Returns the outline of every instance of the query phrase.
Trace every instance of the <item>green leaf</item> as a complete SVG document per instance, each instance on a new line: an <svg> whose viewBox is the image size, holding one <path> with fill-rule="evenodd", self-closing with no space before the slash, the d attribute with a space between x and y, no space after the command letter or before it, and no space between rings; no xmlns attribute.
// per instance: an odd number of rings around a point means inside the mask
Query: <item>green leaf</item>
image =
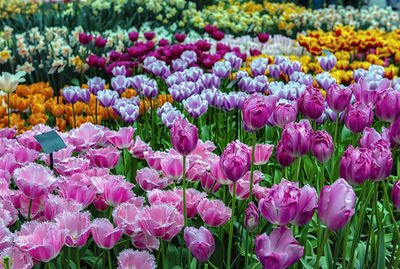
<svg viewBox="0 0 400 269"><path fill-rule="evenodd" d="M302 258L301 260L300 258L300 261L304 268L309 269L313 269L313 266L312 266L308 263Z"/></svg>
<svg viewBox="0 0 400 269"><path fill-rule="evenodd" d="M98 258L99 257L87 256L85 257L81 257L80 259L84 261L90 265L92 268L93 266L97 260ZM99 264L101 264L100 260L98 263Z"/></svg>
<svg viewBox="0 0 400 269"><path fill-rule="evenodd" d="M73 78L72 80L71 78L71 84L75 86L80 86L79 80L77 78Z"/></svg>
<svg viewBox="0 0 400 269"><path fill-rule="evenodd" d="M193 258L192 259L190 268L192 269L196 269L197 265L197 259Z"/></svg>
<svg viewBox="0 0 400 269"><path fill-rule="evenodd" d="M210 134L208 125L205 125L201 127L201 137L203 141L210 140Z"/></svg>
<svg viewBox="0 0 400 269"><path fill-rule="evenodd" d="M178 250L173 244L169 244L168 243L165 257L166 259L166 268L171 268L179 264L180 259ZM183 253L182 255L184 255Z"/></svg>
<svg viewBox="0 0 400 269"><path fill-rule="evenodd" d="M238 77L233 80L227 85L227 89L231 89L232 88L238 83L241 78L242 77Z"/></svg>

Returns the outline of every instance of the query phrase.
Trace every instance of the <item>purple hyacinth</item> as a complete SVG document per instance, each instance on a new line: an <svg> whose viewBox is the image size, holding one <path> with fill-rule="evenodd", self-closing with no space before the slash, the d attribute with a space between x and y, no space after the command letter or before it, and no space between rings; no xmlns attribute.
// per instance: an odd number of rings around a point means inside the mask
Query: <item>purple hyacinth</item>
<svg viewBox="0 0 400 269"><path fill-rule="evenodd" d="M122 75L118 75L118 76L112 78L111 83L112 88L120 94L124 93L126 89L130 86L130 80L126 78L126 77ZM114 69L115 71L115 68Z"/></svg>
<svg viewBox="0 0 400 269"><path fill-rule="evenodd" d="M208 107L208 101L204 99L199 95L195 94L183 101L184 108L187 110L188 114L194 118L196 118L202 115L207 111Z"/></svg>
<svg viewBox="0 0 400 269"><path fill-rule="evenodd" d="M88 80L88 87L91 93L95 95L100 91L103 91L105 87L105 80L100 78L101 77L94 77Z"/></svg>
<svg viewBox="0 0 400 269"><path fill-rule="evenodd" d="M109 107L113 105L114 103L118 98L119 97L117 92L110 90L105 90L97 93L97 98L100 104L104 107Z"/></svg>

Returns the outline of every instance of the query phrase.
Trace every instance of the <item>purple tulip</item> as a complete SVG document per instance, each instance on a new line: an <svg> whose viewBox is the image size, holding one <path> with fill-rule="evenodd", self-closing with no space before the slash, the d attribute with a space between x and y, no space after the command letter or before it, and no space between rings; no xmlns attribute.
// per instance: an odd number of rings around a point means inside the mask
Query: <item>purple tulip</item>
<svg viewBox="0 0 400 269"><path fill-rule="evenodd" d="M226 147L223 153L220 158L220 166L223 173L229 180L235 182L241 178L250 169L251 161L251 153L249 149L240 144L233 141Z"/></svg>
<svg viewBox="0 0 400 269"><path fill-rule="evenodd" d="M106 46L107 40L100 36L101 37L97 37L96 36L95 41L94 43L97 48L104 48Z"/></svg>
<svg viewBox="0 0 400 269"><path fill-rule="evenodd" d="M260 76L256 76L253 80L256 93L257 92L263 93L267 91L268 89L268 80L267 76L262 75L258 75Z"/></svg>
<svg viewBox="0 0 400 269"><path fill-rule="evenodd" d="M315 189L315 188L308 186L310 185L304 185L300 190L299 194L298 203L295 216L294 217L290 222L292 224L298 226L302 226L308 223L312 218L317 207L318 201L318 195Z"/></svg>
<svg viewBox="0 0 400 269"><path fill-rule="evenodd" d="M324 99L320 90L316 88L312 87L307 87L306 89L300 97L299 102L299 108L302 114L306 117L310 119L315 120L319 118L322 114L323 113L325 108Z"/></svg>
<svg viewBox="0 0 400 269"><path fill-rule="evenodd" d="M127 73L126 68L123 64L122 66L116 66L112 69L112 73L115 77L122 76L126 77Z"/></svg>
<svg viewBox="0 0 400 269"><path fill-rule="evenodd" d="M386 122L392 122L397 119L398 115L399 115L400 99L400 93L392 89L387 89L380 93L378 93L377 100L375 106L375 114L377 118L381 121Z"/></svg>
<svg viewBox="0 0 400 269"><path fill-rule="evenodd" d="M289 166L291 164L295 161L295 158L289 155L286 151L283 146L282 141L279 141L278 145L276 146L275 153L275 157L278 163L283 167Z"/></svg>
<svg viewBox="0 0 400 269"><path fill-rule="evenodd" d="M86 45L90 44L90 41L91 43L93 37L91 36L93 35L83 33L79 33L79 43L83 44L81 45Z"/></svg>
<svg viewBox="0 0 400 269"><path fill-rule="evenodd" d="M279 225L286 225L295 218L296 212L298 204L300 191L299 192L298 183L291 182L284 179L282 179L279 185L274 184L267 193L266 197L259 201L259 208L262 216L268 221L274 224Z"/></svg>
<svg viewBox="0 0 400 269"><path fill-rule="evenodd" d="M274 110L272 115L275 125L283 129L285 125L291 122L295 122L297 118L298 114L298 101L296 100L289 102L284 99L280 99L277 104Z"/></svg>
<svg viewBox="0 0 400 269"><path fill-rule="evenodd" d="M65 87L62 91L62 94L65 101L65 102L69 103L74 104L78 101L79 97L79 95L80 87L75 86L71 86L66 88Z"/></svg>
<svg viewBox="0 0 400 269"><path fill-rule="evenodd" d="M244 101L242 111L243 120L250 129L257 130L263 128L266 124L269 118L274 110L277 99L275 96L268 96L266 97L262 95L253 94Z"/></svg>
<svg viewBox="0 0 400 269"><path fill-rule="evenodd" d="M294 72L298 72L301 71L301 64L297 61L291 62L289 61L285 61L280 64L281 69L285 75L289 76L293 74Z"/></svg>
<svg viewBox="0 0 400 269"><path fill-rule="evenodd" d="M190 67L192 68L187 69L184 71L186 76L187 81L193 82L197 82L199 79L203 74L203 70L201 68L195 67Z"/></svg>
<svg viewBox="0 0 400 269"><path fill-rule="evenodd" d="M264 58L260 57L261 58L257 58L250 63L250 68L253 75L253 76L264 75L265 72L267 68L268 64L268 60Z"/></svg>
<svg viewBox="0 0 400 269"><path fill-rule="evenodd" d="M180 58L186 62L187 62L188 66L190 66L195 63L196 63L197 59L197 55L195 51L189 50L185 50L187 51L184 51L180 57L182 57Z"/></svg>
<svg viewBox="0 0 400 269"><path fill-rule="evenodd" d="M170 131L171 135L172 146L177 152L183 156L186 156L193 152L196 147L198 140L198 132L197 127L189 123L187 119L181 120L183 119L178 118L175 122Z"/></svg>
<svg viewBox="0 0 400 269"><path fill-rule="evenodd" d="M156 81L154 80L150 80L142 83L142 94L146 97L150 99L155 99L158 95L158 86Z"/></svg>
<svg viewBox="0 0 400 269"><path fill-rule="evenodd" d="M183 34L176 33L174 36L175 40L180 43L184 42L184 41L186 38L186 34L182 33Z"/></svg>
<svg viewBox="0 0 400 269"><path fill-rule="evenodd" d="M308 120L303 119L298 123L290 123L285 125L284 129L282 133L282 145L286 152L286 153L295 158L300 157L306 155L309 151L312 133L312 129L310 124Z"/></svg>
<svg viewBox="0 0 400 269"><path fill-rule="evenodd" d="M389 133L388 129L387 129L383 127L382 130L382 134L378 133L374 128L370 128L368 127L366 128L365 128L362 136L359 141L359 146L363 148L369 148L367 149L373 150L376 146L376 144L380 144L390 146L390 142Z"/></svg>
<svg viewBox="0 0 400 269"><path fill-rule="evenodd" d="M354 149L352 145L349 145L347 149L343 154L341 158L340 167L339 173L341 178L343 178L348 182L353 185L358 185L363 183L366 179L370 177L371 166L372 160L371 151L366 148L358 148Z"/></svg>
<svg viewBox="0 0 400 269"><path fill-rule="evenodd" d="M95 95L100 91L103 91L105 87L105 80L100 78L101 77L94 77L88 80L88 87L91 93Z"/></svg>
<svg viewBox="0 0 400 269"><path fill-rule="evenodd" d="M173 60L172 63L173 70L176 72L184 71L188 66L187 62L181 59L175 59L177 60Z"/></svg>
<svg viewBox="0 0 400 269"><path fill-rule="evenodd" d="M268 41L270 37L270 35L266 33L258 33L257 35L258 39L261 43L265 43L268 42Z"/></svg>
<svg viewBox="0 0 400 269"><path fill-rule="evenodd" d="M214 74L221 79L225 79L228 78L232 69L231 65L229 61L221 61L223 62L219 62L215 63L212 69Z"/></svg>
<svg viewBox="0 0 400 269"><path fill-rule="evenodd" d="M248 231L252 232L255 231L259 223L259 213L258 209L254 203L252 202L251 201L248 205L248 207L245 211L245 214L244 225Z"/></svg>
<svg viewBox="0 0 400 269"><path fill-rule="evenodd" d="M111 107L118 98L119 97L117 92L110 90L105 90L103 91L99 91L97 94L97 98L100 104L104 107Z"/></svg>
<svg viewBox="0 0 400 269"><path fill-rule="evenodd" d="M392 200L394 205L397 210L400 210L400 180L399 180L395 182L392 191Z"/></svg>
<svg viewBox="0 0 400 269"><path fill-rule="evenodd" d="M215 75L216 74L207 73L205 74L203 74L200 78L200 80L204 88L213 88L211 87L219 88L220 84L220 78Z"/></svg>
<svg viewBox="0 0 400 269"><path fill-rule="evenodd" d="M128 104L125 105L120 107L120 113L123 121L129 124L131 124L136 121L139 115L139 107L136 105L128 103Z"/></svg>
<svg viewBox="0 0 400 269"><path fill-rule="evenodd" d="M143 34L146 40L150 40L154 39L155 35L155 33L153 32L146 32Z"/></svg>
<svg viewBox="0 0 400 269"><path fill-rule="evenodd" d="M85 103L89 103L91 96L89 90L90 89L83 88L81 90L80 88L78 92L79 100Z"/></svg>
<svg viewBox="0 0 400 269"><path fill-rule="evenodd" d="M320 73L315 76L315 79L320 87L324 90L327 91L328 88L332 85L336 83L336 79L331 77L329 73Z"/></svg>
<svg viewBox="0 0 400 269"><path fill-rule="evenodd" d="M331 55L321 57L317 57L317 59L321 67L324 71L329 71L335 67L337 60L337 59L333 54L329 54Z"/></svg>
<svg viewBox="0 0 400 269"><path fill-rule="evenodd" d="M337 113L339 113L345 110L349 104L352 96L352 90L349 88L343 88L336 84L332 84L328 89L326 93L326 98L328 105L331 109Z"/></svg>
<svg viewBox="0 0 400 269"><path fill-rule="evenodd" d="M371 126L373 122L373 117L372 104L366 105L365 105L359 102L357 102L353 105L349 105L346 109L344 120L345 125L351 132L356 134L361 132L367 127Z"/></svg>
<svg viewBox="0 0 400 269"><path fill-rule="evenodd" d="M206 262L213 253L215 249L215 242L212 233L207 229L202 226L198 229L194 227L186 227L184 231L184 239L188 249L193 256L198 260L202 262Z"/></svg>
<svg viewBox="0 0 400 269"><path fill-rule="evenodd" d="M281 226L274 229L269 236L264 233L256 237L255 242L255 253L260 262L264 268L283 269L288 267L300 260L303 255L304 247L299 245L293 236L291 229L285 226Z"/></svg>
<svg viewBox="0 0 400 269"><path fill-rule="evenodd" d="M371 181L380 181L384 180L389 176L392 169L393 161L392 154L390 148L386 145L388 144L379 144L379 143L375 145L375 147L371 151L372 162L371 163L370 175L369 177Z"/></svg>
<svg viewBox="0 0 400 269"><path fill-rule="evenodd" d="M137 41L138 37L139 37L139 33L137 32L131 32L127 34L129 35L128 36L130 40L130 41L134 42Z"/></svg>
<svg viewBox="0 0 400 269"><path fill-rule="evenodd" d="M182 101L185 109L191 117L196 118L202 115L206 112L208 108L208 104L207 100L203 99L200 95L196 94L191 96L187 99Z"/></svg>
<svg viewBox="0 0 400 269"><path fill-rule="evenodd" d="M267 68L269 73L272 78L276 79L280 78L281 73L281 69L279 65L273 64L272 65L268 65L268 67Z"/></svg>
<svg viewBox="0 0 400 269"><path fill-rule="evenodd" d="M117 76L112 78L111 83L112 88L120 94L124 93L126 89L130 86L130 80L125 77L126 76L119 75Z"/></svg>
<svg viewBox="0 0 400 269"><path fill-rule="evenodd" d="M171 129L175 122L178 118L183 119L184 117L184 115L178 110L174 110L172 109L162 114L161 117L163 123L167 128Z"/></svg>
<svg viewBox="0 0 400 269"><path fill-rule="evenodd" d="M231 65L232 70L238 70L240 67L243 61L242 58L238 57L235 53L233 53L229 52L231 53L226 53L224 56L224 60L230 63Z"/></svg>
<svg viewBox="0 0 400 269"><path fill-rule="evenodd" d="M327 185L322 188L318 205L318 216L322 223L326 225L330 231L337 231L344 227L349 220L355 212L354 207L356 195L353 189L343 178L339 178L331 185Z"/></svg>
<svg viewBox="0 0 400 269"><path fill-rule="evenodd" d="M315 132L314 131L311 137L311 143L310 150L313 155L320 163L324 163L328 161L331 157L333 153L334 149L333 141L331 136L328 132L321 130L319 130Z"/></svg>

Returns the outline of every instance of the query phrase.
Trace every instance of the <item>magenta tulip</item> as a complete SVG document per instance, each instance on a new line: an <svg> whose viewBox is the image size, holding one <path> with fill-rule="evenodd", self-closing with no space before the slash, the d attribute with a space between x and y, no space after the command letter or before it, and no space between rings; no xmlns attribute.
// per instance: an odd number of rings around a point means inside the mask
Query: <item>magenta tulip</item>
<svg viewBox="0 0 400 269"><path fill-rule="evenodd" d="M349 104L352 96L352 90L349 88L343 88L337 84L333 84L327 89L326 96L326 100L330 108L337 113L339 113L345 110Z"/></svg>
<svg viewBox="0 0 400 269"><path fill-rule="evenodd" d="M264 268L278 269L282 269L286 268L295 263L303 256L304 247L300 246L293 236L291 229L285 226L281 226L274 229L269 236L264 233L256 237L255 242L255 253L260 262Z"/></svg>
<svg viewBox="0 0 400 269"><path fill-rule="evenodd" d="M400 117L397 119L392 123L391 123L389 132L390 140L394 141L396 144L400 145Z"/></svg>
<svg viewBox="0 0 400 269"><path fill-rule="evenodd" d="M400 210L400 180L399 180L394 183L392 191L392 201L394 205L397 210Z"/></svg>
<svg viewBox="0 0 400 269"><path fill-rule="evenodd" d="M117 132L115 131L110 131L106 133L107 137L107 140L111 143L116 147L120 149L123 149L131 147L133 143L133 135L136 130L129 126L130 127L126 127L120 128Z"/></svg>
<svg viewBox="0 0 400 269"><path fill-rule="evenodd" d="M377 101L375 105L375 114L377 118L381 121L386 122L392 122L397 119L398 116L400 111L399 112L400 104L400 94L399 92L392 89L387 89L378 94Z"/></svg>
<svg viewBox="0 0 400 269"><path fill-rule="evenodd" d="M363 104L359 102L357 102L353 105L349 105L346 109L344 120L345 125L352 133L356 134L361 132L367 127L371 126L373 121L373 117L372 104L366 105Z"/></svg>
<svg viewBox="0 0 400 269"><path fill-rule="evenodd" d="M106 249L110 249L114 247L114 246L119 240L122 235L123 231L120 227L114 228L112 223L107 219L103 218L98 218L93 220L92 225L90 230L94 240L96 244L99 248Z"/></svg>
<svg viewBox="0 0 400 269"><path fill-rule="evenodd" d="M370 174L372 161L371 150L364 148L358 148L354 149L352 145L349 145L347 149L343 154L341 159L339 173L341 178L343 178L348 182L353 185L358 185L363 183L366 179L370 177Z"/></svg>
<svg viewBox="0 0 400 269"><path fill-rule="evenodd" d="M115 168L119 160L121 152L116 148L111 146L108 146L110 147L95 149L89 149L86 153L87 158L91 161L91 165L102 168L106 168L111 169Z"/></svg>
<svg viewBox="0 0 400 269"><path fill-rule="evenodd" d="M290 156L295 158L304 156L308 153L310 146L311 139L312 133L312 129L310 124L308 120L300 120L300 123L290 123L286 125L282 133L282 145L285 150Z"/></svg>
<svg viewBox="0 0 400 269"><path fill-rule="evenodd" d="M378 143L374 145L376 146L371 150L371 166L370 173L369 177L371 181L380 181L384 180L389 176L392 169L393 163L392 153L390 149L387 145L388 144L383 145Z"/></svg>
<svg viewBox="0 0 400 269"><path fill-rule="evenodd" d="M314 131L311 137L311 143L310 150L313 155L318 161L318 162L323 163L327 162L331 157L333 153L334 149L333 141L331 136L328 132L321 130L319 130L315 132Z"/></svg>
<svg viewBox="0 0 400 269"><path fill-rule="evenodd" d="M248 205L247 209L245 210L245 214L244 225L248 231L253 232L258 227L259 221L259 213L258 209L254 203L255 202L250 202Z"/></svg>
<svg viewBox="0 0 400 269"><path fill-rule="evenodd" d="M243 120L247 127L252 128L250 129L257 130L263 128L266 124L269 118L274 110L277 99L276 97L271 95L267 97L263 95L253 94L244 101L242 108L242 112Z"/></svg>
<svg viewBox="0 0 400 269"><path fill-rule="evenodd" d="M173 148L180 154L183 156L186 156L193 152L196 147L198 140L198 132L197 127L191 124L185 119L178 118L175 122L171 129L171 139Z"/></svg>
<svg viewBox="0 0 400 269"><path fill-rule="evenodd" d="M289 222L292 224L298 226L302 226L308 223L312 218L316 209L317 209L318 200L318 196L316 191L315 188L308 186L310 185L306 185L301 188L299 193L298 204L294 218Z"/></svg>
<svg viewBox="0 0 400 269"><path fill-rule="evenodd" d="M224 203L220 200L212 200L204 199L197 205L197 210L200 216L205 223L209 226L215 227L216 226L220 226L226 223L231 217L232 212L231 208L228 207L224 205Z"/></svg>
<svg viewBox="0 0 400 269"><path fill-rule="evenodd" d="M344 227L349 220L355 212L354 207L356 195L352 187L344 180L344 179L340 178L331 185L327 185L322 188L318 205L318 215L322 223L326 225L330 231L337 231Z"/></svg>
<svg viewBox="0 0 400 269"><path fill-rule="evenodd" d="M289 155L283 146L282 141L283 140L280 140L277 145L275 151L275 157L278 163L283 167L289 166L291 164L295 161L295 158Z"/></svg>
<svg viewBox="0 0 400 269"><path fill-rule="evenodd" d="M263 165L267 163L271 154L272 154L274 146L269 144L257 144L255 145L254 158L254 164L257 165Z"/></svg>
<svg viewBox="0 0 400 269"><path fill-rule="evenodd" d="M274 124L279 127L283 129L286 124L297 121L296 120L298 115L298 100L295 100L289 103L289 102L285 100L281 101L281 99L277 104L273 112L272 116Z"/></svg>
<svg viewBox="0 0 400 269"><path fill-rule="evenodd" d="M81 247L85 245L89 237L91 225L90 224L90 213L86 212L82 213L73 213L67 212L57 217L56 222L61 229L66 231L66 239L65 244L70 247Z"/></svg>
<svg viewBox="0 0 400 269"><path fill-rule="evenodd" d="M324 111L325 108L324 99L320 90L316 88L312 87L307 87L305 91L302 94L299 99L299 109L304 116L312 120L316 120L317 119L321 116Z"/></svg>
<svg viewBox="0 0 400 269"><path fill-rule="evenodd" d="M226 177L230 180L234 182L240 178L250 169L251 163L251 150L233 141L226 147L220 159L220 166L222 171Z"/></svg>

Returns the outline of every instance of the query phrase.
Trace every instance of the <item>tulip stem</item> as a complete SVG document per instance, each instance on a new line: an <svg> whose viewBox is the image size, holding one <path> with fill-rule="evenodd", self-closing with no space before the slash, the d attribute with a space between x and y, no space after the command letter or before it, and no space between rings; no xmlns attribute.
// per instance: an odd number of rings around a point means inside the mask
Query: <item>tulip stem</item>
<svg viewBox="0 0 400 269"><path fill-rule="evenodd" d="M295 180L300 181L299 179L300 173L301 161L301 157L298 157L296 161L295 168L295 172L296 172L295 176Z"/></svg>
<svg viewBox="0 0 400 269"><path fill-rule="evenodd" d="M246 230L246 234L245 249L245 268L248 268L248 257L249 243L249 239L250 235L248 230Z"/></svg>
<svg viewBox="0 0 400 269"><path fill-rule="evenodd" d="M184 220L184 230L187 226L187 216L186 199L186 181L185 177L186 171L186 156L183 156L183 173L182 177L183 195L183 202Z"/></svg>
<svg viewBox="0 0 400 269"><path fill-rule="evenodd" d="M108 265L109 269L112 269L111 254L110 255L111 250L107 250L108 261Z"/></svg>
<svg viewBox="0 0 400 269"><path fill-rule="evenodd" d="M76 252L76 258L75 256L76 260L76 263L77 269L80 269L80 259L79 248L77 247L75 248Z"/></svg>
<svg viewBox="0 0 400 269"><path fill-rule="evenodd" d="M98 103L97 105L98 101L96 97L95 98L95 119L96 119L95 123L97 126L98 122L97 112L98 110Z"/></svg>
<svg viewBox="0 0 400 269"><path fill-rule="evenodd" d="M28 221L32 220L31 219L31 212L33 199L31 198L29 203L28 212Z"/></svg>
<svg viewBox="0 0 400 269"><path fill-rule="evenodd" d="M164 269L166 264L165 254L163 241L164 240L160 239L161 252L162 258L162 268Z"/></svg>
<svg viewBox="0 0 400 269"><path fill-rule="evenodd" d="M125 149L122 149L121 155L122 153L123 168L125 178L127 178L126 168L125 157Z"/></svg>
<svg viewBox="0 0 400 269"><path fill-rule="evenodd" d="M74 128L76 128L76 119L75 115L74 104L72 103L73 118L74 122Z"/></svg>
<svg viewBox="0 0 400 269"><path fill-rule="evenodd" d="M210 267L214 269L218 269L218 267L214 265L211 261L208 260L207 263Z"/></svg>
<svg viewBox="0 0 400 269"><path fill-rule="evenodd" d="M324 176L324 172L325 168L323 162L321 165L321 172L320 183L319 192L323 187L323 185L325 180Z"/></svg>
<svg viewBox="0 0 400 269"><path fill-rule="evenodd" d="M249 194L248 203L252 202L252 193L253 187L254 169L254 163L255 149L256 137L256 133L257 132L253 131L252 138L252 153L251 160L250 183L250 187Z"/></svg>
<svg viewBox="0 0 400 269"><path fill-rule="evenodd" d="M46 263L46 268L51 269L51 261L47 262Z"/></svg>
<svg viewBox="0 0 400 269"><path fill-rule="evenodd" d="M90 106L90 104L87 104L89 108L90 113L92 116L93 124L96 124L94 115L92 110Z"/></svg>
<svg viewBox="0 0 400 269"><path fill-rule="evenodd" d="M338 125L339 119L339 113L337 113L336 120L334 135L333 144L335 148L335 145L337 138ZM331 179L333 182L334 178L334 172L335 156L335 151L332 155L331 160ZM338 149L337 147L336 152Z"/></svg>
<svg viewBox="0 0 400 269"><path fill-rule="evenodd" d="M320 268L319 267L319 261L321 257L323 251L326 243L328 239L330 234L330 230L327 228L325 231L324 236L322 242L319 246L317 252L317 256L316 261L314 265L314 269Z"/></svg>
<svg viewBox="0 0 400 269"><path fill-rule="evenodd" d="M362 226L364 218L364 217L368 203L371 199L371 197L374 192L375 191L371 191L367 192L366 189L368 189L369 184L368 183L370 182L364 182L362 193L361 197L359 199L363 200L365 202L361 203L361 208L359 212L360 212L357 220L357 225L355 230L355 234L354 234L350 253L352 253L352 255L350 255L350 259L347 268L350 269L354 268L355 257L354 253L359 241ZM367 198L363 199L366 193L368 193Z"/></svg>
<svg viewBox="0 0 400 269"><path fill-rule="evenodd" d="M236 190L236 182L237 181L233 182L233 186L232 203L232 211L231 222L229 232L229 236L228 247L227 252L228 250L227 257L227 269L230 269L231 265L230 263L231 261L231 256L232 242L233 228L235 216L235 208Z"/></svg>
<svg viewBox="0 0 400 269"><path fill-rule="evenodd" d="M70 264L71 258L71 247L67 247L67 252L68 264L68 268L71 268L71 262Z"/></svg>
<svg viewBox="0 0 400 269"><path fill-rule="evenodd" d="M343 246L342 263L342 268L347 268L345 267L346 265L346 261L347 239L349 233L350 227L350 221L346 224L345 231L343 242Z"/></svg>
<svg viewBox="0 0 400 269"><path fill-rule="evenodd" d="M7 103L7 107L8 123L8 128L10 128L10 93L7 94L7 100L8 98Z"/></svg>

